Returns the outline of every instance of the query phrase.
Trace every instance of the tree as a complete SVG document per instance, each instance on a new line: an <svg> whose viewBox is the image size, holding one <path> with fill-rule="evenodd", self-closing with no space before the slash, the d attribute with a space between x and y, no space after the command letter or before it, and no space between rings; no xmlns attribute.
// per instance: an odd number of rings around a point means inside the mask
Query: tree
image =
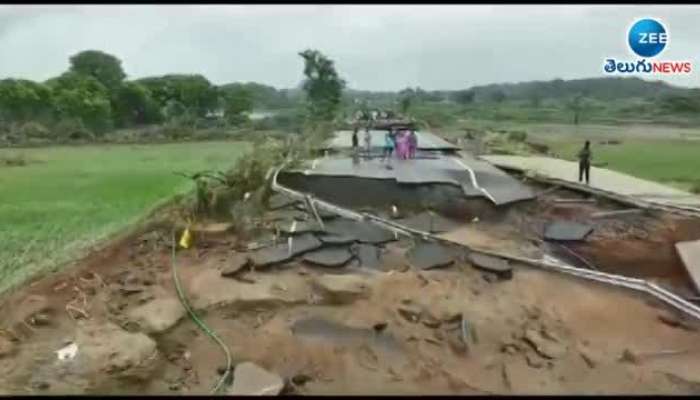
<svg viewBox="0 0 700 400"><path fill-rule="evenodd" d="M121 61L115 56L96 50L87 50L70 57L70 72L73 72L93 77L101 83L107 88L111 90L116 89L126 77L121 65Z"/></svg>
<svg viewBox="0 0 700 400"><path fill-rule="evenodd" d="M473 90L462 90L454 93L453 97L456 102L460 104L469 104L473 102L475 98L475 91Z"/></svg>
<svg viewBox="0 0 700 400"><path fill-rule="evenodd" d="M53 89L53 106L56 116L60 119L76 118L82 121L86 127L99 133L103 132L112 127L112 111L108 89L93 77L71 72L67 72L60 76L47 81L47 85Z"/></svg>
<svg viewBox="0 0 700 400"><path fill-rule="evenodd" d="M125 82L116 89L112 96L111 102L116 125L122 127L160 122L163 118L159 107L153 98L149 90L143 85L133 82Z"/></svg>
<svg viewBox="0 0 700 400"><path fill-rule="evenodd" d="M225 119L232 125L238 125L244 122L248 119L246 113L252 111L253 107L253 100L252 93L247 89L243 87L231 88L223 94L224 112Z"/></svg>
<svg viewBox="0 0 700 400"><path fill-rule="evenodd" d="M503 102L506 98L506 95L502 90L498 89L492 93L491 98L495 103L499 103Z"/></svg>
<svg viewBox="0 0 700 400"><path fill-rule="evenodd" d="M583 96L580 94L574 97L568 104L568 108L573 112L573 124L578 126L580 115L584 106L584 101Z"/></svg>
<svg viewBox="0 0 700 400"><path fill-rule="evenodd" d="M333 62L317 50L306 50L298 54L304 59L304 74L306 78L302 85L307 97L309 115L312 120L327 121L333 120L339 108L342 97L342 91L345 86L345 81L339 77Z"/></svg>
<svg viewBox="0 0 700 400"><path fill-rule="evenodd" d="M400 110L402 114L406 115L408 112L412 104L412 97L408 96L405 96L401 98L400 103Z"/></svg>
<svg viewBox="0 0 700 400"><path fill-rule="evenodd" d="M15 122L24 122L34 119L39 120L44 119L51 114L52 100L52 96L51 89L43 84L25 80L10 79L0 80L0 117L8 121Z"/></svg>
<svg viewBox="0 0 700 400"><path fill-rule="evenodd" d="M165 108L174 101L180 104L190 113L198 117L204 117L210 112L215 111L219 104L219 93L216 87L211 84L206 78L201 75L181 75L167 75L159 77L153 77L140 79L135 82L143 85L150 90L154 99L161 109Z"/></svg>

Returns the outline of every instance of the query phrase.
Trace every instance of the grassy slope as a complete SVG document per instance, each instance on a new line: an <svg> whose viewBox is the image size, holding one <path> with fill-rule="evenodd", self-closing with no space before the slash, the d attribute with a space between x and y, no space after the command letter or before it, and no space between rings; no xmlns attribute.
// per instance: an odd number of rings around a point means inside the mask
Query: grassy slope
<svg viewBox="0 0 700 400"><path fill-rule="evenodd" d="M1 155L21 153L31 162L23 167L0 167L0 287L0 291L34 272L64 260L76 251L134 222L159 201L191 188L192 182L174 175L172 171L195 171L203 169L224 168L231 165L247 145L234 142L206 142L202 143L152 145L118 145L71 147L61 147L21 150L0 150Z"/></svg>

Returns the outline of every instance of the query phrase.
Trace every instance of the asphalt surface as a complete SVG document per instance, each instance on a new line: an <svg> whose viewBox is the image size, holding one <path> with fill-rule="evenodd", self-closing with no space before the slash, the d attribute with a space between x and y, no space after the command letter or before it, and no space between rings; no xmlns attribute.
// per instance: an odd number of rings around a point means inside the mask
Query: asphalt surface
<svg viewBox="0 0 700 400"><path fill-rule="evenodd" d="M657 183L637 178L618 172L602 168L591 167L590 176L590 186L599 189L652 202L674 205L700 207L700 196L686 192ZM532 157L494 155L481 157L489 162L501 167L519 170L531 171L547 177L565 180L571 182L578 182L578 166L576 162L540 156Z"/></svg>
<svg viewBox="0 0 700 400"><path fill-rule="evenodd" d="M500 205L533 198L534 194L532 190L504 172L490 164L476 159L467 155L461 157L449 156L439 156L433 159L418 159L400 160L393 158L388 161L377 158L366 159L361 157L349 157L345 156L320 158L308 163L303 169L291 172L302 173L307 176L348 177L383 180L393 180L401 184L420 185L438 183L455 185L460 188L466 197L483 196L495 204Z"/></svg>
<svg viewBox="0 0 700 400"><path fill-rule="evenodd" d="M429 132L416 131L418 148L420 150L459 150L458 147ZM339 149L347 149L352 147L352 131L337 131L333 139L326 143L326 148ZM371 139L370 146L375 149L384 147L386 130L370 130ZM358 131L358 142L360 147L365 147L365 131L362 129Z"/></svg>

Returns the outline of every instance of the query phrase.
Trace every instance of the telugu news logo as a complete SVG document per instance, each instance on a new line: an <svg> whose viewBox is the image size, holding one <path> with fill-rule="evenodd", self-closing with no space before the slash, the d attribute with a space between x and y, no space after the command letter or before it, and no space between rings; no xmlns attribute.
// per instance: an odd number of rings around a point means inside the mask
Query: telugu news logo
<svg viewBox="0 0 700 400"><path fill-rule="evenodd" d="M628 33L627 43L632 51L637 55L644 58L634 61L618 61L611 58L605 59L604 71L609 74L619 73L672 74L688 74L692 72L692 63L688 61L652 61L646 59L658 56L666 47L669 41L670 36L663 24L656 20L647 18L637 21L630 29Z"/></svg>

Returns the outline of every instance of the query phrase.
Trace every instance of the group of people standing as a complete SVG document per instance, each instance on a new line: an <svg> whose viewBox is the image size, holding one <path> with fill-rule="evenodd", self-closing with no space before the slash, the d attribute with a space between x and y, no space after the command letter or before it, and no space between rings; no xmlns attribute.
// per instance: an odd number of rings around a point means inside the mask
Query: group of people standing
<svg viewBox="0 0 700 400"><path fill-rule="evenodd" d="M383 159L390 159L395 152L398 159L413 159L416 155L418 140L415 130L403 130L391 128L385 135L384 140L384 144L382 156ZM368 128L365 131L364 139L365 151L370 155L371 145L371 134ZM358 131L356 127L353 132L352 141L353 148L357 150L359 144Z"/></svg>
<svg viewBox="0 0 700 400"><path fill-rule="evenodd" d="M417 136L414 130L396 130L390 129L385 135L385 143L383 155L383 158L389 158L392 156L395 148L397 158L405 160L415 158L417 147Z"/></svg>

